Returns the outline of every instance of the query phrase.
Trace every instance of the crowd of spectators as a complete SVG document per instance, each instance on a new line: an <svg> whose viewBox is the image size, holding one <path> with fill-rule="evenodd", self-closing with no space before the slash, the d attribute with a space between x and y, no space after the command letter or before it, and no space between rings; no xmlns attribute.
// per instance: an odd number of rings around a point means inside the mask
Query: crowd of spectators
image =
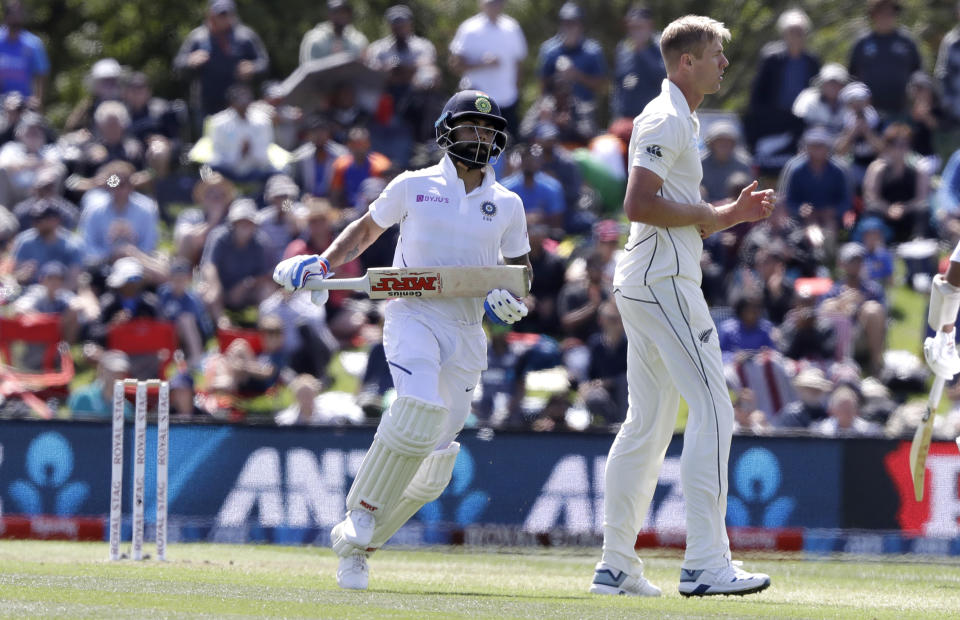
<svg viewBox="0 0 960 620"><path fill-rule="evenodd" d="M555 16L558 31L536 51L537 98L524 107L519 86L530 43L501 0L479 0L479 13L463 22L442 51L414 31L414 11L402 3L385 11L389 35L376 40L356 28L349 0L327 0L328 20L302 34L299 63L356 62L380 77L379 90L347 80L314 95L310 109L285 101L256 28L243 23L233 0L212 0L171 63L185 85L181 100L155 98L146 75L109 57L91 64L87 94L59 132L43 117L44 86L51 77L42 42L27 30L20 2L6 1L0 37L0 89L3 95L0 164L0 313L28 324L39 315L53 315L77 362L77 375L61 399L61 416L109 416L109 387L116 376L167 377L177 418L245 420L265 411L279 424L353 423L375 420L390 398L391 382L381 342L382 306L350 292L334 291L325 307L313 306L307 293L285 293L271 281L272 268L282 257L322 251L342 228L361 215L395 174L439 159L431 123L448 95L444 76L492 94L507 117L513 145L496 166L504 185L522 196L527 213L534 278L528 317L511 330L491 325L488 357L471 424L551 430L617 425L626 415L626 341L610 282L628 228L620 207L626 180L631 119L659 92L665 73L651 11L634 5L623 18L624 39L612 50L602 49L577 3L566 2ZM757 177L778 188L779 204L771 219L719 233L704 242L703 287L714 314L741 433L787 428L838 436L879 434L922 369L888 353L886 342L895 262L904 256L908 283L925 293L923 275L936 270L940 242L951 246L960 239L960 150L942 166L937 139L960 124L960 26L945 36L933 75L924 72L915 40L899 23L898 0L868 0L869 30L855 43L848 63L823 63L806 45L812 21L801 9L788 9L776 22L780 38L763 49L744 119L722 112L702 115L703 199L726 202ZM395 230L337 273L349 277L392 262ZM178 352L162 364L120 335L132 323L148 326L141 337ZM46 363L26 342L19 364L43 373ZM330 389L341 375L356 376L357 392L344 398ZM0 407L16 412L14 391Z"/></svg>

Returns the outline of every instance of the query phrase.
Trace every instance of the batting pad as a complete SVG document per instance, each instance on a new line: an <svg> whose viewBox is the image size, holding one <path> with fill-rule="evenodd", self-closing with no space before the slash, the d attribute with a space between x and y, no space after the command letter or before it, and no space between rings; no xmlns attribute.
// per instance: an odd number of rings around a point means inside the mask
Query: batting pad
<svg viewBox="0 0 960 620"><path fill-rule="evenodd" d="M372 512L379 522L381 513L387 512L394 506L415 475L422 462L433 450L441 434L448 411L443 407L414 398L404 396L397 399L382 418L372 445L365 456L348 494L346 504L348 510L363 509Z"/></svg>
<svg viewBox="0 0 960 620"><path fill-rule="evenodd" d="M378 549L405 523L423 506L439 497L450 481L460 446L459 442L452 442L449 447L432 453L422 463L394 508L377 519L375 529L369 547Z"/></svg>
<svg viewBox="0 0 960 620"><path fill-rule="evenodd" d="M960 309L960 289L948 283L942 274L936 274L933 279L930 294L930 302L928 312L928 323L933 330L940 331L946 325L956 322L958 313Z"/></svg>

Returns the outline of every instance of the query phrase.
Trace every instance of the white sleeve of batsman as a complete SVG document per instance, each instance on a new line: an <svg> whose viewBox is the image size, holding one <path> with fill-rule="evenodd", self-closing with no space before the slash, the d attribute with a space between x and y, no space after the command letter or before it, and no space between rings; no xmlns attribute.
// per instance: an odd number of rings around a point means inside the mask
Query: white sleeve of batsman
<svg viewBox="0 0 960 620"><path fill-rule="evenodd" d="M928 318L928 323L933 330L938 332L942 330L943 326L955 323L960 309L960 289L948 283L942 274L937 274L933 279L931 288Z"/></svg>

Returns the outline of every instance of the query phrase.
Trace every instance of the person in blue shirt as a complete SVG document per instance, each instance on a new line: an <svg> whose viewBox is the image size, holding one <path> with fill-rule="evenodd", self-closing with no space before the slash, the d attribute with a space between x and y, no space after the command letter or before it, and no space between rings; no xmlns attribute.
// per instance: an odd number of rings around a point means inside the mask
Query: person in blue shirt
<svg viewBox="0 0 960 620"><path fill-rule="evenodd" d="M736 354L743 351L754 352L764 348L777 349L772 335L774 327L770 321L762 317L763 308L762 295L747 293L737 299L734 305L735 316L722 322L718 329L719 342L725 363L732 361Z"/></svg>
<svg viewBox="0 0 960 620"><path fill-rule="evenodd" d="M596 40L585 38L583 22L584 15L582 10L575 2L567 2L560 8L558 33L540 46L538 68L542 92L552 92L555 80L562 79L571 82L575 96L585 101L592 102L606 87L607 68L602 48Z"/></svg>
<svg viewBox="0 0 960 620"><path fill-rule="evenodd" d="M46 199L39 199L32 207L32 227L16 236L13 243L13 256L15 263L15 275L21 284L30 284L36 282L36 276L45 264L55 261L63 264L69 271L67 280L71 285L75 282L82 263L82 245L77 236L61 227L61 212L56 205Z"/></svg>
<svg viewBox="0 0 960 620"><path fill-rule="evenodd" d="M625 19L628 36L617 44L613 73L613 90L611 100L611 118L633 118L641 113L646 104L660 93L662 81L666 78L666 72L659 44L659 34L654 32L651 10L641 6L634 6L627 13Z"/></svg>
<svg viewBox="0 0 960 620"><path fill-rule="evenodd" d="M188 361L192 367L199 367L200 358L204 350L204 343L214 335L213 324L201 300L190 288L192 277L192 267L187 259L179 258L173 261L170 271L170 280L159 287L157 292L161 317L176 324L179 339L187 353Z"/></svg>
<svg viewBox="0 0 960 620"><path fill-rule="evenodd" d="M110 420L112 413L114 381L126 378L130 374L131 368L130 361L127 355L121 351L102 351L97 370L97 377L93 382L74 391L70 395L67 402L67 407L74 418ZM134 409L129 402L125 402L125 417L128 421L133 419Z"/></svg>
<svg viewBox="0 0 960 620"><path fill-rule="evenodd" d="M854 240L861 242L865 247L866 251L864 262L868 277L886 287L891 284L893 273L893 255L885 245L889 232L882 219L875 216L863 217L854 230Z"/></svg>
<svg viewBox="0 0 960 620"><path fill-rule="evenodd" d="M559 181L541 171L543 164L543 147L538 144L531 145L517 145L511 158L519 157L520 170L502 181L504 187L521 197L526 214L538 213L542 214L544 222L555 229L563 229L566 209L562 186Z"/></svg>
<svg viewBox="0 0 960 620"><path fill-rule="evenodd" d="M849 222L853 214L852 205L851 182L847 171L840 162L831 157L834 138L826 129L815 127L805 132L803 138L804 150L785 165L781 174L778 194L785 198L787 208L791 216L816 222L835 238L838 228Z"/></svg>
<svg viewBox="0 0 960 620"><path fill-rule="evenodd" d="M32 98L37 104L41 104L44 96L45 82L50 70L50 64L43 44L40 38L23 28L25 20L25 10L20 0L8 0L3 3L4 24L0 29L0 93L4 94L15 91L27 98Z"/></svg>

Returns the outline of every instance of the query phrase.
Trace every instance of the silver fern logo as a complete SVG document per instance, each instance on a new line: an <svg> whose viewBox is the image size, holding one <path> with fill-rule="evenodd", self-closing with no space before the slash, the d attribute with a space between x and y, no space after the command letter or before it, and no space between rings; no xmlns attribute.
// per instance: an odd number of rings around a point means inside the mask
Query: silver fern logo
<svg viewBox="0 0 960 620"><path fill-rule="evenodd" d="M698 334L698 338L702 345L708 343L713 331L713 328L709 328L702 331Z"/></svg>

